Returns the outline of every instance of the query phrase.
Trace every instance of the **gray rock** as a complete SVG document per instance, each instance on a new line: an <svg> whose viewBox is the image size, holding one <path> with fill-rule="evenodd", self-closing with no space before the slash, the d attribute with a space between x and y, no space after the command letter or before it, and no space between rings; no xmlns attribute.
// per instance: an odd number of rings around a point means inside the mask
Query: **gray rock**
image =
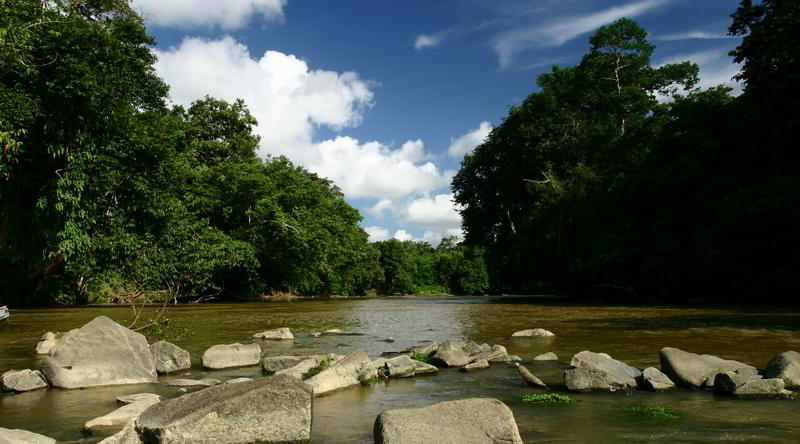
<svg viewBox="0 0 800 444"><path fill-rule="evenodd" d="M213 346L205 351L202 356L202 363L205 368L212 369L220 369L246 366L259 365L261 358L261 349L259 344L244 344L234 343L235 344L217 345Z"/></svg>
<svg viewBox="0 0 800 444"><path fill-rule="evenodd" d="M296 365L290 368L276 372L275 375L288 375L302 380L308 378L312 369L318 368L322 361L326 361L327 367L337 362L343 358L343 355L330 354L325 355L316 355L310 356Z"/></svg>
<svg viewBox="0 0 800 444"><path fill-rule="evenodd" d="M305 358L294 356L276 356L272 357L264 357L261 362L263 370L267 373L271 374L293 367L305 359Z"/></svg>
<svg viewBox="0 0 800 444"><path fill-rule="evenodd" d="M99 316L82 327L65 333L43 361L41 370L52 386L63 388L79 388L95 386L146 383L158 383L154 361L145 337L124 327L105 316Z"/></svg>
<svg viewBox="0 0 800 444"><path fill-rule="evenodd" d="M464 366L461 370L466 371L474 371L489 368L490 365L488 361L484 359L482 359L475 362L473 362Z"/></svg>
<svg viewBox="0 0 800 444"><path fill-rule="evenodd" d="M521 362L522 360L522 358L516 355L509 355L509 360L512 362Z"/></svg>
<svg viewBox="0 0 800 444"><path fill-rule="evenodd" d="M750 398L773 397L783 398L791 396L791 392L785 389L785 384L782 378L775 378L765 379L758 375L752 375L740 373L733 371L716 374L713 387L715 392L731 395L742 398Z"/></svg>
<svg viewBox="0 0 800 444"><path fill-rule="evenodd" d="M354 336L358 336L363 335L360 333L346 331L344 331L340 329L330 329L322 332L322 335L333 335Z"/></svg>
<svg viewBox="0 0 800 444"><path fill-rule="evenodd" d="M36 350L37 355L47 355L52 349L57 344L58 340L57 334L52 332L47 332L41 337L41 341L37 343L35 350Z"/></svg>
<svg viewBox="0 0 800 444"><path fill-rule="evenodd" d="M191 387L202 386L209 387L220 384L220 380L211 378L197 379L188 379L183 378L179 379L175 379L171 381L166 384L167 386L176 387Z"/></svg>
<svg viewBox="0 0 800 444"><path fill-rule="evenodd" d="M288 340L295 339L289 328L283 327L285 328L281 328L269 330L259 333L254 334L253 338L259 339L278 340Z"/></svg>
<svg viewBox="0 0 800 444"><path fill-rule="evenodd" d="M191 361L189 352L171 343L164 341L160 341L150 345L150 351L153 356L157 372L162 373L169 373L181 370L189 369L191 366Z"/></svg>
<svg viewBox="0 0 800 444"><path fill-rule="evenodd" d="M558 361L558 357L555 353L551 352L546 352L548 353L541 354L535 357L534 360L539 361Z"/></svg>
<svg viewBox="0 0 800 444"><path fill-rule="evenodd" d="M460 367L466 365L471 361L470 356L463 352L461 344L454 341L446 341L438 345L440 346L432 357L432 362L438 366L453 367Z"/></svg>
<svg viewBox="0 0 800 444"><path fill-rule="evenodd" d="M157 402L161 401L161 396L156 394L150 393L138 393L140 394L123 395L116 398L117 402L123 404L130 404L141 401L149 400L153 400Z"/></svg>
<svg viewBox="0 0 800 444"><path fill-rule="evenodd" d="M416 370L416 361L405 355L404 355L386 360L385 365L387 369L388 376L394 378L415 376Z"/></svg>
<svg viewBox="0 0 800 444"><path fill-rule="evenodd" d="M668 376L663 373L659 370L653 367L649 367L644 370L639 380L640 388L653 391L660 391L669 390L675 388L675 384L670 380Z"/></svg>
<svg viewBox="0 0 800 444"><path fill-rule="evenodd" d="M481 350L485 352L491 351L491 347L489 344L485 343L484 343L480 345Z"/></svg>
<svg viewBox="0 0 800 444"><path fill-rule="evenodd" d="M0 375L0 388L5 391L24 392L49 387L42 373L37 370L24 369L26 370L10 370Z"/></svg>
<svg viewBox="0 0 800 444"><path fill-rule="evenodd" d="M306 443L310 441L312 417L312 388L305 383L289 376L273 376L237 384L224 384L188 394L156 404L143 412L135 422L135 428L141 440L146 443L157 442L175 444L208 443Z"/></svg>
<svg viewBox="0 0 800 444"><path fill-rule="evenodd" d="M520 375L523 379L526 385L531 386L543 388L547 387L546 384L533 374L525 367L517 364L517 368Z"/></svg>
<svg viewBox="0 0 800 444"><path fill-rule="evenodd" d="M125 425L121 431L99 442L99 444L142 444L142 443L135 429L135 421L131 420Z"/></svg>
<svg viewBox="0 0 800 444"><path fill-rule="evenodd" d="M483 350L480 345L472 341L465 341L461 347L462 351L469 356L476 355L484 351Z"/></svg>
<svg viewBox="0 0 800 444"><path fill-rule="evenodd" d="M530 329L519 331L512 334L512 337L553 337L556 335L548 330L540 328Z"/></svg>
<svg viewBox="0 0 800 444"><path fill-rule="evenodd" d="M565 371L564 380L568 389L576 391L598 390L605 391L614 391L620 389L637 387L637 379L643 375L641 371L622 362L614 359L604 353L596 353L588 351L582 351L574 356L571 361L571 365L576 368Z"/></svg>
<svg viewBox="0 0 800 444"><path fill-rule="evenodd" d="M0 444L55 444L56 440L45 436L24 430L14 429L8 429L0 427Z"/></svg>
<svg viewBox="0 0 800 444"><path fill-rule="evenodd" d="M379 444L406 444L415 443L440 444L521 444L522 442L512 411L504 404L497 399L473 398L469 399L442 402L421 408L388 410L381 413L376 419L374 427L374 443Z"/></svg>
<svg viewBox="0 0 800 444"><path fill-rule="evenodd" d="M736 370L738 373L756 375L758 369L737 361L727 360L711 355L700 355L669 347L661 348L660 355L661 370L678 386L692 388L711 387L714 383L714 379L717 374Z"/></svg>
<svg viewBox="0 0 800 444"><path fill-rule="evenodd" d="M396 340L392 337L389 337L382 339L383 342L392 343L396 342L394 341Z"/></svg>
<svg viewBox="0 0 800 444"><path fill-rule="evenodd" d="M438 368L435 366L419 361L414 360L415 368L415 375L429 374L433 374L438 373Z"/></svg>
<svg viewBox="0 0 800 444"><path fill-rule="evenodd" d="M160 401L154 398L150 398L128 404L100 417L88 421L83 425L83 430L91 434L110 434L118 432L124 428L126 424L138 417L143 411Z"/></svg>
<svg viewBox="0 0 800 444"><path fill-rule="evenodd" d="M504 362L511 362L511 357L509 356L505 347L501 345L492 345L488 351L484 351L475 355L471 357L471 361L477 361L482 359L486 360L491 363Z"/></svg>
<svg viewBox="0 0 800 444"><path fill-rule="evenodd" d="M359 350L351 353L347 355L342 359L319 373L306 380L307 384L312 387L315 396L352 386L357 385L364 381L377 378L378 374L377 370L364 352Z"/></svg>
<svg viewBox="0 0 800 444"><path fill-rule="evenodd" d="M432 343L429 344L417 346L410 348L407 352L412 354L416 354L416 353L429 355L434 353L439 349L439 344ZM402 351L405 352L407 351Z"/></svg>
<svg viewBox="0 0 800 444"><path fill-rule="evenodd" d="M225 384L233 384L251 381L253 380L253 378L243 377L238 377L240 378L235 378L225 381Z"/></svg>
<svg viewBox="0 0 800 444"><path fill-rule="evenodd" d="M793 351L787 351L776 356L770 360L764 372L764 377L768 379L775 378L783 378L786 388L796 388L800 387L800 353Z"/></svg>

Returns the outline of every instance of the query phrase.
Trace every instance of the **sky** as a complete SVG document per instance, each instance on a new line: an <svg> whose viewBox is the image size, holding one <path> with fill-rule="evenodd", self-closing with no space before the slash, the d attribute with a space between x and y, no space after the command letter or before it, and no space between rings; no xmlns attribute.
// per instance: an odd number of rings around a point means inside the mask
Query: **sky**
<svg viewBox="0 0 800 444"><path fill-rule="evenodd" d="M689 61L699 64L702 88L728 83L738 93L741 87L730 80L739 70L727 54L740 41L725 34L739 0L409 0L401 1L335 0L133 0L133 6L144 15L150 33L156 38L157 72L170 86L170 100L183 106L207 95L226 100L243 99L259 122L254 131L261 137L260 157L287 156L294 164L332 180L365 218L361 223L373 242L386 239L423 240L436 245L443 236L461 236L460 219L449 185L464 156L481 143L493 127L500 124L510 108L537 90L535 77L555 65L574 66L588 50L588 37L595 29L623 17L635 18L648 32L656 48L653 65Z"/></svg>

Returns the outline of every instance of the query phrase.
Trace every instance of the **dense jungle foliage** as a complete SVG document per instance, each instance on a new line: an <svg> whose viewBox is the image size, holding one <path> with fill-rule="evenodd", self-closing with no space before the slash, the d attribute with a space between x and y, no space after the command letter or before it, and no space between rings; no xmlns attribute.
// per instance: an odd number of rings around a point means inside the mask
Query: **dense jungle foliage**
<svg viewBox="0 0 800 444"><path fill-rule="evenodd" d="M447 248L433 249L424 244L389 242L398 252L368 243L357 212L332 183L291 164L286 158L262 160L255 155L259 140L252 130L256 122L242 102L228 103L207 97L186 108L166 104L168 87L154 74L153 40L125 0L0 0L0 243L0 302L21 305L126 301L138 294L157 292L167 297L214 297L240 299L276 292L310 295L362 294L372 289L388 292L411 292L430 288L455 292L481 292L487 288L484 261L470 249L446 243ZM394 275L412 276L400 283Z"/></svg>
<svg viewBox="0 0 800 444"><path fill-rule="evenodd" d="M574 296L612 298L634 302L657 301L682 303L696 299L729 303L795 303L800 286L800 165L798 161L800 42L800 2L793 0L741 1L728 32L744 40L730 55L742 66L743 94L734 98L728 88L695 89L698 67L688 63L655 67L650 63L653 49L644 30L627 18L600 29L590 38L590 49L577 66L554 69L538 77L539 90L511 109L507 117L474 152L465 158L452 186L461 206L467 244L486 249L492 291L560 293ZM674 96L672 101L658 100L666 95ZM679 86L688 92L675 96Z"/></svg>

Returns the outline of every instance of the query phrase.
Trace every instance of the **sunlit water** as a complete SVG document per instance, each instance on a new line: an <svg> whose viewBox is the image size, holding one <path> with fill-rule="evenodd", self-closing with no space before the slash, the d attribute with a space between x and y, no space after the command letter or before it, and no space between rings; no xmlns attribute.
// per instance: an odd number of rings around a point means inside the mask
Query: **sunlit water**
<svg viewBox="0 0 800 444"><path fill-rule="evenodd" d="M638 367L658 366L658 350L666 345L738 360L763 368L773 355L788 350L800 350L800 313L796 310L752 308L707 309L587 306L567 305L555 299L507 297L406 297L367 299L311 300L242 304L183 305L171 308L170 317L175 324L191 327L195 334L176 343L191 352L194 364L190 377L212 377L223 380L241 376L261 376L259 367L207 372L198 365L203 350L215 344L251 341L251 334L271 328L290 327L297 338L292 341L260 341L264 355L300 355L324 352L344 353L360 348L374 358L385 350L454 338L505 345L510 353L523 357L523 363L557 391L563 391L562 364L531 362L533 356L553 350L565 362L581 350L604 352ZM386 381L375 386L351 388L315 399L312 438L315 443L372 443L372 428L376 415L386 409L416 407L441 401L472 397L496 397L511 406L525 442L709 442L796 443L800 441L800 401L747 401L716 397L708 392L681 391L659 394L642 392L570 394L580 402L565 406L544 408L525 405L518 397L538 390L523 387L515 368L499 364L473 374L444 369L437 375ZM100 437L85 436L81 431L83 423L118 407L114 399L123 393L156 392L168 397L178 395L177 389L163 385L137 385L78 390L47 389L18 395L0 394L0 427L26 429L68 442L96 442ZM126 307L88 307L13 311L11 320L0 324L0 371L37 367L33 347L44 332L75 329L101 313L118 320L131 316ZM674 408L685 414L681 420L664 422L634 419L617 411L620 407L635 403ZM514 331L538 327L549 329L558 336L551 339L509 338ZM360 332L362 336L325 336L314 339L310 333L332 328ZM162 383L185 374L161 378ZM395 344L381 341L393 336Z"/></svg>

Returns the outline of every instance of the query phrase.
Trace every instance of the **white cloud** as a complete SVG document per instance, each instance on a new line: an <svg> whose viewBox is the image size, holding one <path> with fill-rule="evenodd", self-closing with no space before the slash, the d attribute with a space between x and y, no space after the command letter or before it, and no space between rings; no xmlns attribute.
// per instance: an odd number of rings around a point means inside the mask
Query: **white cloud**
<svg viewBox="0 0 800 444"><path fill-rule="evenodd" d="M416 37L414 48L418 51L426 48L438 46L450 33L451 31L449 28L448 30L440 31L433 34L421 34Z"/></svg>
<svg viewBox="0 0 800 444"><path fill-rule="evenodd" d="M520 27L499 33L494 39L492 46L498 56L501 69L508 68L516 55L528 49L559 46L573 39L624 17L637 17L665 4L670 0L640 0L640 1L610 8L606 10L582 16L562 17L546 23L537 23L533 25Z"/></svg>
<svg viewBox="0 0 800 444"><path fill-rule="evenodd" d="M375 242L387 240L390 238L389 234L390 234L388 230L378 226L370 226L364 228L365 232L369 235L369 242Z"/></svg>
<svg viewBox="0 0 800 444"><path fill-rule="evenodd" d="M367 212L377 218L383 218L385 211L390 211L393 207L393 203L391 199L383 198L385 199L381 199L371 207L367 209Z"/></svg>
<svg viewBox="0 0 800 444"><path fill-rule="evenodd" d="M479 127L470 131L463 135L457 138L451 138L451 142L447 153L452 157L460 157L470 152L484 141L491 131L493 127L489 122L485 121L480 123Z"/></svg>
<svg viewBox="0 0 800 444"><path fill-rule="evenodd" d="M414 236L410 233L405 230L401 229L402 230L398 230L394 233L393 238L398 240L401 241L407 241L414 240Z"/></svg>
<svg viewBox="0 0 800 444"><path fill-rule="evenodd" d="M133 0L131 6L141 13L147 22L161 26L171 26L183 28L204 27L219 27L226 30L232 30L246 26L253 16L258 16L270 21L283 20L283 10L288 0L140 0Z"/></svg>
<svg viewBox="0 0 800 444"><path fill-rule="evenodd" d="M711 33L704 31L697 30L695 31L690 31L679 33L655 36L651 40L660 41L672 41L694 39L723 39L734 38L730 36L722 33Z"/></svg>
<svg viewBox="0 0 800 444"><path fill-rule="evenodd" d="M668 64L690 61L697 64L700 70L699 76L700 80L696 87L704 89L720 85L725 85L734 89L733 94L739 94L742 90L742 85L738 82L731 79L740 72L741 66L733 62L732 58L728 54L728 49L713 49L691 53L674 55L660 61L655 67L659 67Z"/></svg>
<svg viewBox="0 0 800 444"><path fill-rule="evenodd" d="M452 193L446 194L439 194L432 197L424 197L413 200L404 211L404 219L407 223L431 229L444 229L460 227L461 223L461 217L457 210Z"/></svg>

